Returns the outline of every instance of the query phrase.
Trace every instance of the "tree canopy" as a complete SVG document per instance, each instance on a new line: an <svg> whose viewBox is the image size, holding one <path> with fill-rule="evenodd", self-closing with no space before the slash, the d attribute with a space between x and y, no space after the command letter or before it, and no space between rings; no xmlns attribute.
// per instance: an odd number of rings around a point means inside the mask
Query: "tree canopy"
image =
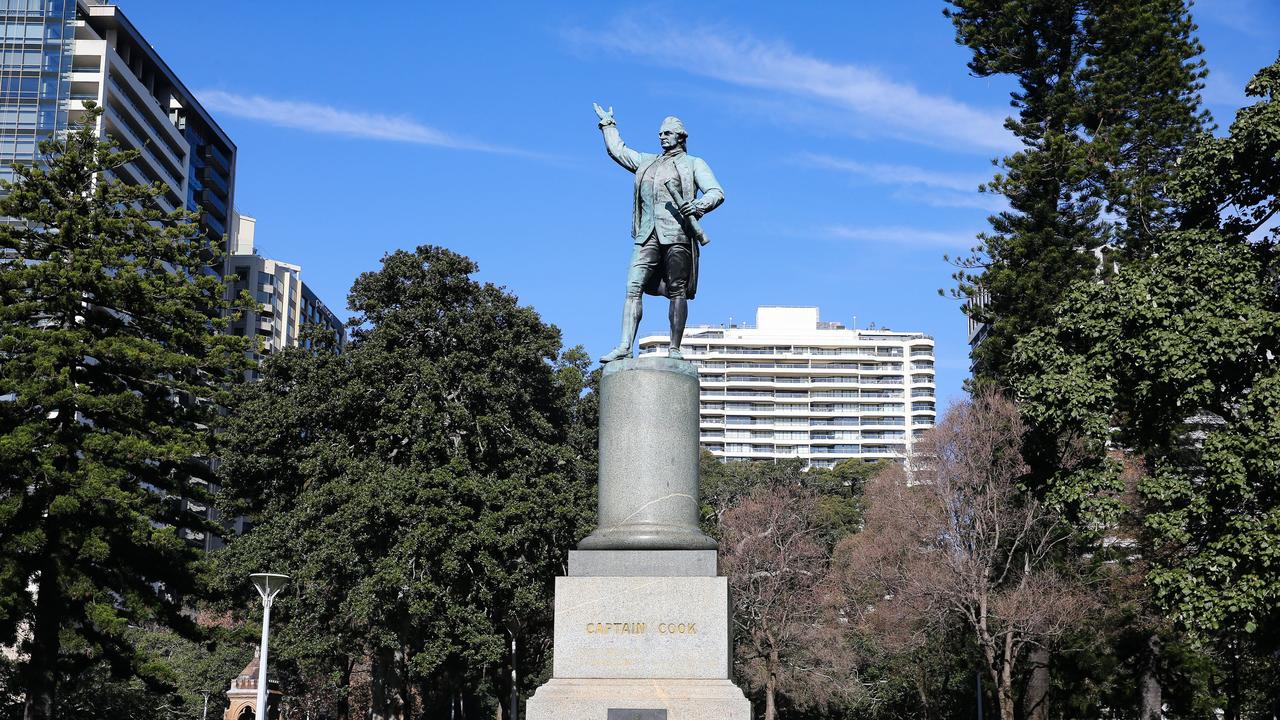
<svg viewBox="0 0 1280 720"><path fill-rule="evenodd" d="M1275 478L1280 477L1280 365L1280 294L1277 289L1277 231L1264 226L1280 209L1280 62L1262 70L1247 87L1258 102L1240 111L1227 137L1204 136L1188 150L1169 187L1178 204L1180 227L1155 237L1151 257L1124 265L1111 282L1076 285L1059 309L1057 324L1032 333L1018 348L1015 364L1030 418L1083 449L1080 467L1068 467L1053 483L1058 496L1075 501L1117 488L1118 477L1096 462L1112 447L1124 448L1140 457L1146 475L1140 488L1148 508L1146 523L1161 551L1150 577L1160 598L1183 622L1211 633L1228 628L1280 632L1280 499Z"/></svg>
<svg viewBox="0 0 1280 720"><path fill-rule="evenodd" d="M584 352L562 349L559 332L501 288L472 280L476 264L439 246L387 254L380 270L360 275L350 293L352 339L343 353L286 350L265 362L261 381L238 392L239 415L232 420L221 449L229 510L247 514L254 526L221 557L223 588L244 595L246 573L263 570L289 573L294 579L278 603L280 657L308 674L349 680L367 669L373 717L417 716L425 702L436 712L461 702L470 714L481 697L507 696L513 662L527 685L549 657L552 579L564 569L565 551L589 530L594 497L594 419ZM338 712L349 712L348 698L337 698Z"/></svg>
<svg viewBox="0 0 1280 720"><path fill-rule="evenodd" d="M1010 207L990 217L991 231L981 234L971 256L957 259L955 295L970 300L965 312L986 326L986 334L973 353L975 380L1010 387L1009 363L1016 340L1035 328L1051 322L1055 305L1069 287L1105 269L1100 259L1145 255L1151 237L1169 224L1172 211L1165 193L1165 179L1184 147L1203 130L1208 116L1199 108L1204 65L1185 0L1030 0L951 0L947 12L955 27L957 41L973 51L968 67L977 76L1009 75L1019 83L1010 100L1017 113L1005 122L1022 147L1000 162L1001 171L982 189L1004 196Z"/></svg>
<svg viewBox="0 0 1280 720"><path fill-rule="evenodd" d="M213 531L190 507L205 504L216 412L245 368L245 339L218 333L232 308L224 301L224 283L213 271L220 249L207 244L189 212L160 210L160 187L125 185L112 174L137 156L98 139L93 124L101 112L91 107L86 123L41 145L41 166L16 166L17 182L4 184L0 215L11 219L0 226L0 527L0 644L18 644L25 657L20 674L28 718L49 718L59 714L58 686L109 665L110 674L160 682L128 634L129 625L152 621L190 631L192 623L180 613L180 599L198 589L199 552L180 535L180 530Z"/></svg>

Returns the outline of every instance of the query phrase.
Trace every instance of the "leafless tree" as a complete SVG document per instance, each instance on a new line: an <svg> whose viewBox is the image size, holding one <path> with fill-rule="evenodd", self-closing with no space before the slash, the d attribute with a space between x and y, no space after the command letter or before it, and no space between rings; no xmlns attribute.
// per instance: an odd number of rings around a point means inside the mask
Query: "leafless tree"
<svg viewBox="0 0 1280 720"><path fill-rule="evenodd" d="M723 567L731 582L737 628L736 657L741 677L764 698L763 720L776 720L781 695L796 707L822 707L836 699L857 692L851 653L843 645L843 635L825 620L824 581L829 570L830 550L821 538L816 498L802 488L785 485L760 487L722 515Z"/></svg>
<svg viewBox="0 0 1280 720"><path fill-rule="evenodd" d="M845 574L843 586L863 589L861 620L902 642L921 642L920 637L961 623L974 639L984 672L995 691L1002 720L1015 717L1015 683L1033 655L1043 660L1055 641L1085 618L1092 604L1091 594L1064 568L1054 551L1070 538L1070 528L1050 510L1019 488L1019 481L1027 471L1019 450L1024 427L1014 404L992 393L955 405L919 444L905 467L895 467L877 477L867 489L866 530L838 545L836 566ZM1038 697L1029 706L1033 718L1045 715L1045 697Z"/></svg>

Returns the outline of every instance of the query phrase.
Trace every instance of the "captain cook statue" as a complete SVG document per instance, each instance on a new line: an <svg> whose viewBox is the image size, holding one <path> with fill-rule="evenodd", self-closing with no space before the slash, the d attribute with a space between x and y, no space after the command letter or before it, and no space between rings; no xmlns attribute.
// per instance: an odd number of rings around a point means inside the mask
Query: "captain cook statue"
<svg viewBox="0 0 1280 720"><path fill-rule="evenodd" d="M632 347L642 314L642 294L664 295L670 299L669 315L671 338L669 357L682 359L680 347L687 317L687 301L695 296L698 276L698 246L708 243L697 219L719 206L724 200L723 191L706 162L685 152L687 132L679 118L667 117L659 129L659 139L663 152L659 155L637 152L623 144L612 112L594 104L608 153L618 164L635 174L633 221L634 249L629 270L620 344L600 359L602 364L632 356Z"/></svg>

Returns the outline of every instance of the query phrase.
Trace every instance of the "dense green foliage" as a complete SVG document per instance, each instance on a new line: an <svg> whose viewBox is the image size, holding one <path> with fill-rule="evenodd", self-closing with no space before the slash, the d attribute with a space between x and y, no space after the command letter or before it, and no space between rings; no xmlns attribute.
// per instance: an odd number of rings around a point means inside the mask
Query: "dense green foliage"
<svg viewBox="0 0 1280 720"><path fill-rule="evenodd" d="M973 354L976 381L1008 386L1013 345L1025 332L1051 322L1055 303L1072 284L1095 276L1100 258L1117 251L1121 256L1142 255L1152 235L1167 225L1170 210L1161 186L1183 146L1201 131L1206 118L1199 108L1199 81L1205 73L1185 0L951 0L948 14L955 26L958 41L972 50L971 71L978 76L1009 75L1017 80L1019 89L1010 98L1018 114L1005 122L1023 147L1001 161L1001 172L983 189L1006 197L1010 208L991 217L991 231L980 235L972 256L958 260L956 296L979 301L965 307L970 316L987 325L986 337Z"/></svg>
<svg viewBox="0 0 1280 720"><path fill-rule="evenodd" d="M250 517L253 527L220 557L222 587L242 603L248 596L247 573L268 570L294 576L273 612L275 653L301 681L287 692L305 698L333 686L328 709L341 715L356 711L351 685L366 683L374 717L447 713L456 706L474 714L483 702L508 697L513 660L525 691L549 659L552 579L563 572L564 551L588 532L594 503L594 396L587 393L587 360L578 348L562 352L559 332L501 288L471 280L476 264L439 247L388 254L380 270L361 274L350 292L353 338L342 354L288 350L267 360L261 381L241 389L222 451L227 507Z"/></svg>
<svg viewBox="0 0 1280 720"><path fill-rule="evenodd" d="M179 536L179 527L207 531L200 517L187 511L184 499L203 500L216 406L224 402L226 385L237 381L244 369L244 339L218 334L227 311L222 280L208 271L218 252L204 242L190 213L158 209L159 188L124 185L106 174L137 157L98 140L92 125L99 113L91 110L88 123L41 147L46 167L18 167L19 181L4 188L0 215L15 219L0 226L0 527L0 644L18 644L28 658L19 669L28 718L48 718L65 708L56 691L71 680L101 672L159 684L145 653L130 640L129 625L152 621L191 631L193 623L180 613L179 598L196 590L199 553Z"/></svg>
<svg viewBox="0 0 1280 720"><path fill-rule="evenodd" d="M989 332L973 353L975 381L1016 392L1029 422L1023 450L1031 469L1026 489L1069 514L1082 532L1073 554L1092 558L1114 592L1107 611L1081 634L1107 671L1054 657L1054 682L1075 690L1062 696L1079 711L1129 705L1140 718L1222 709L1230 719L1249 713L1249 693L1264 694L1276 638L1278 526L1273 378L1278 328L1274 239L1260 229L1277 211L1276 68L1265 68L1248 91L1264 101L1242 111L1226 137L1211 137L1198 95L1205 71L1188 6L1183 0L955 0L950 11L959 41L972 49L975 75L1009 74L1019 82L1009 127L1023 144L987 189L1003 194L1010 202L957 273L957 296L979 300L966 308Z"/></svg>
<svg viewBox="0 0 1280 720"><path fill-rule="evenodd" d="M1040 425L1075 443L1084 461L1054 480L1057 493L1072 500L1114 489L1117 479L1095 461L1113 447L1125 448L1140 458L1146 474L1141 485L1147 529L1158 551L1150 578L1160 600L1181 621L1210 635L1227 630L1280 634L1280 374L1280 301L1276 229L1262 229L1280 208L1280 62L1261 71L1247 91L1261 100L1240 112L1227 137L1204 137L1184 155L1183 169L1169 186L1180 207L1180 228L1155 237L1150 257L1125 264L1111 282L1079 284L1061 305L1057 324L1032 333L1020 346L1015 362L1028 412Z"/></svg>

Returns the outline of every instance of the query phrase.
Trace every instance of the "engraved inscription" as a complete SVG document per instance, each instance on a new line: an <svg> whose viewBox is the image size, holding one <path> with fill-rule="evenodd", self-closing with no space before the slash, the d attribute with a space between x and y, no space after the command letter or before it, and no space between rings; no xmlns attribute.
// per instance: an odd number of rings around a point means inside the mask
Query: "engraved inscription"
<svg viewBox="0 0 1280 720"><path fill-rule="evenodd" d="M667 720L667 709L618 709L610 708L607 712L607 720Z"/></svg>
<svg viewBox="0 0 1280 720"><path fill-rule="evenodd" d="M586 634L609 635L620 635L645 634L647 630L646 623L640 622L594 622L586 624Z"/></svg>
<svg viewBox="0 0 1280 720"><path fill-rule="evenodd" d="M697 634L697 624L690 622L686 623L666 622L655 624L640 622L587 622L585 626L585 633L591 635L643 635L655 628L658 635L672 635L687 636Z"/></svg>

